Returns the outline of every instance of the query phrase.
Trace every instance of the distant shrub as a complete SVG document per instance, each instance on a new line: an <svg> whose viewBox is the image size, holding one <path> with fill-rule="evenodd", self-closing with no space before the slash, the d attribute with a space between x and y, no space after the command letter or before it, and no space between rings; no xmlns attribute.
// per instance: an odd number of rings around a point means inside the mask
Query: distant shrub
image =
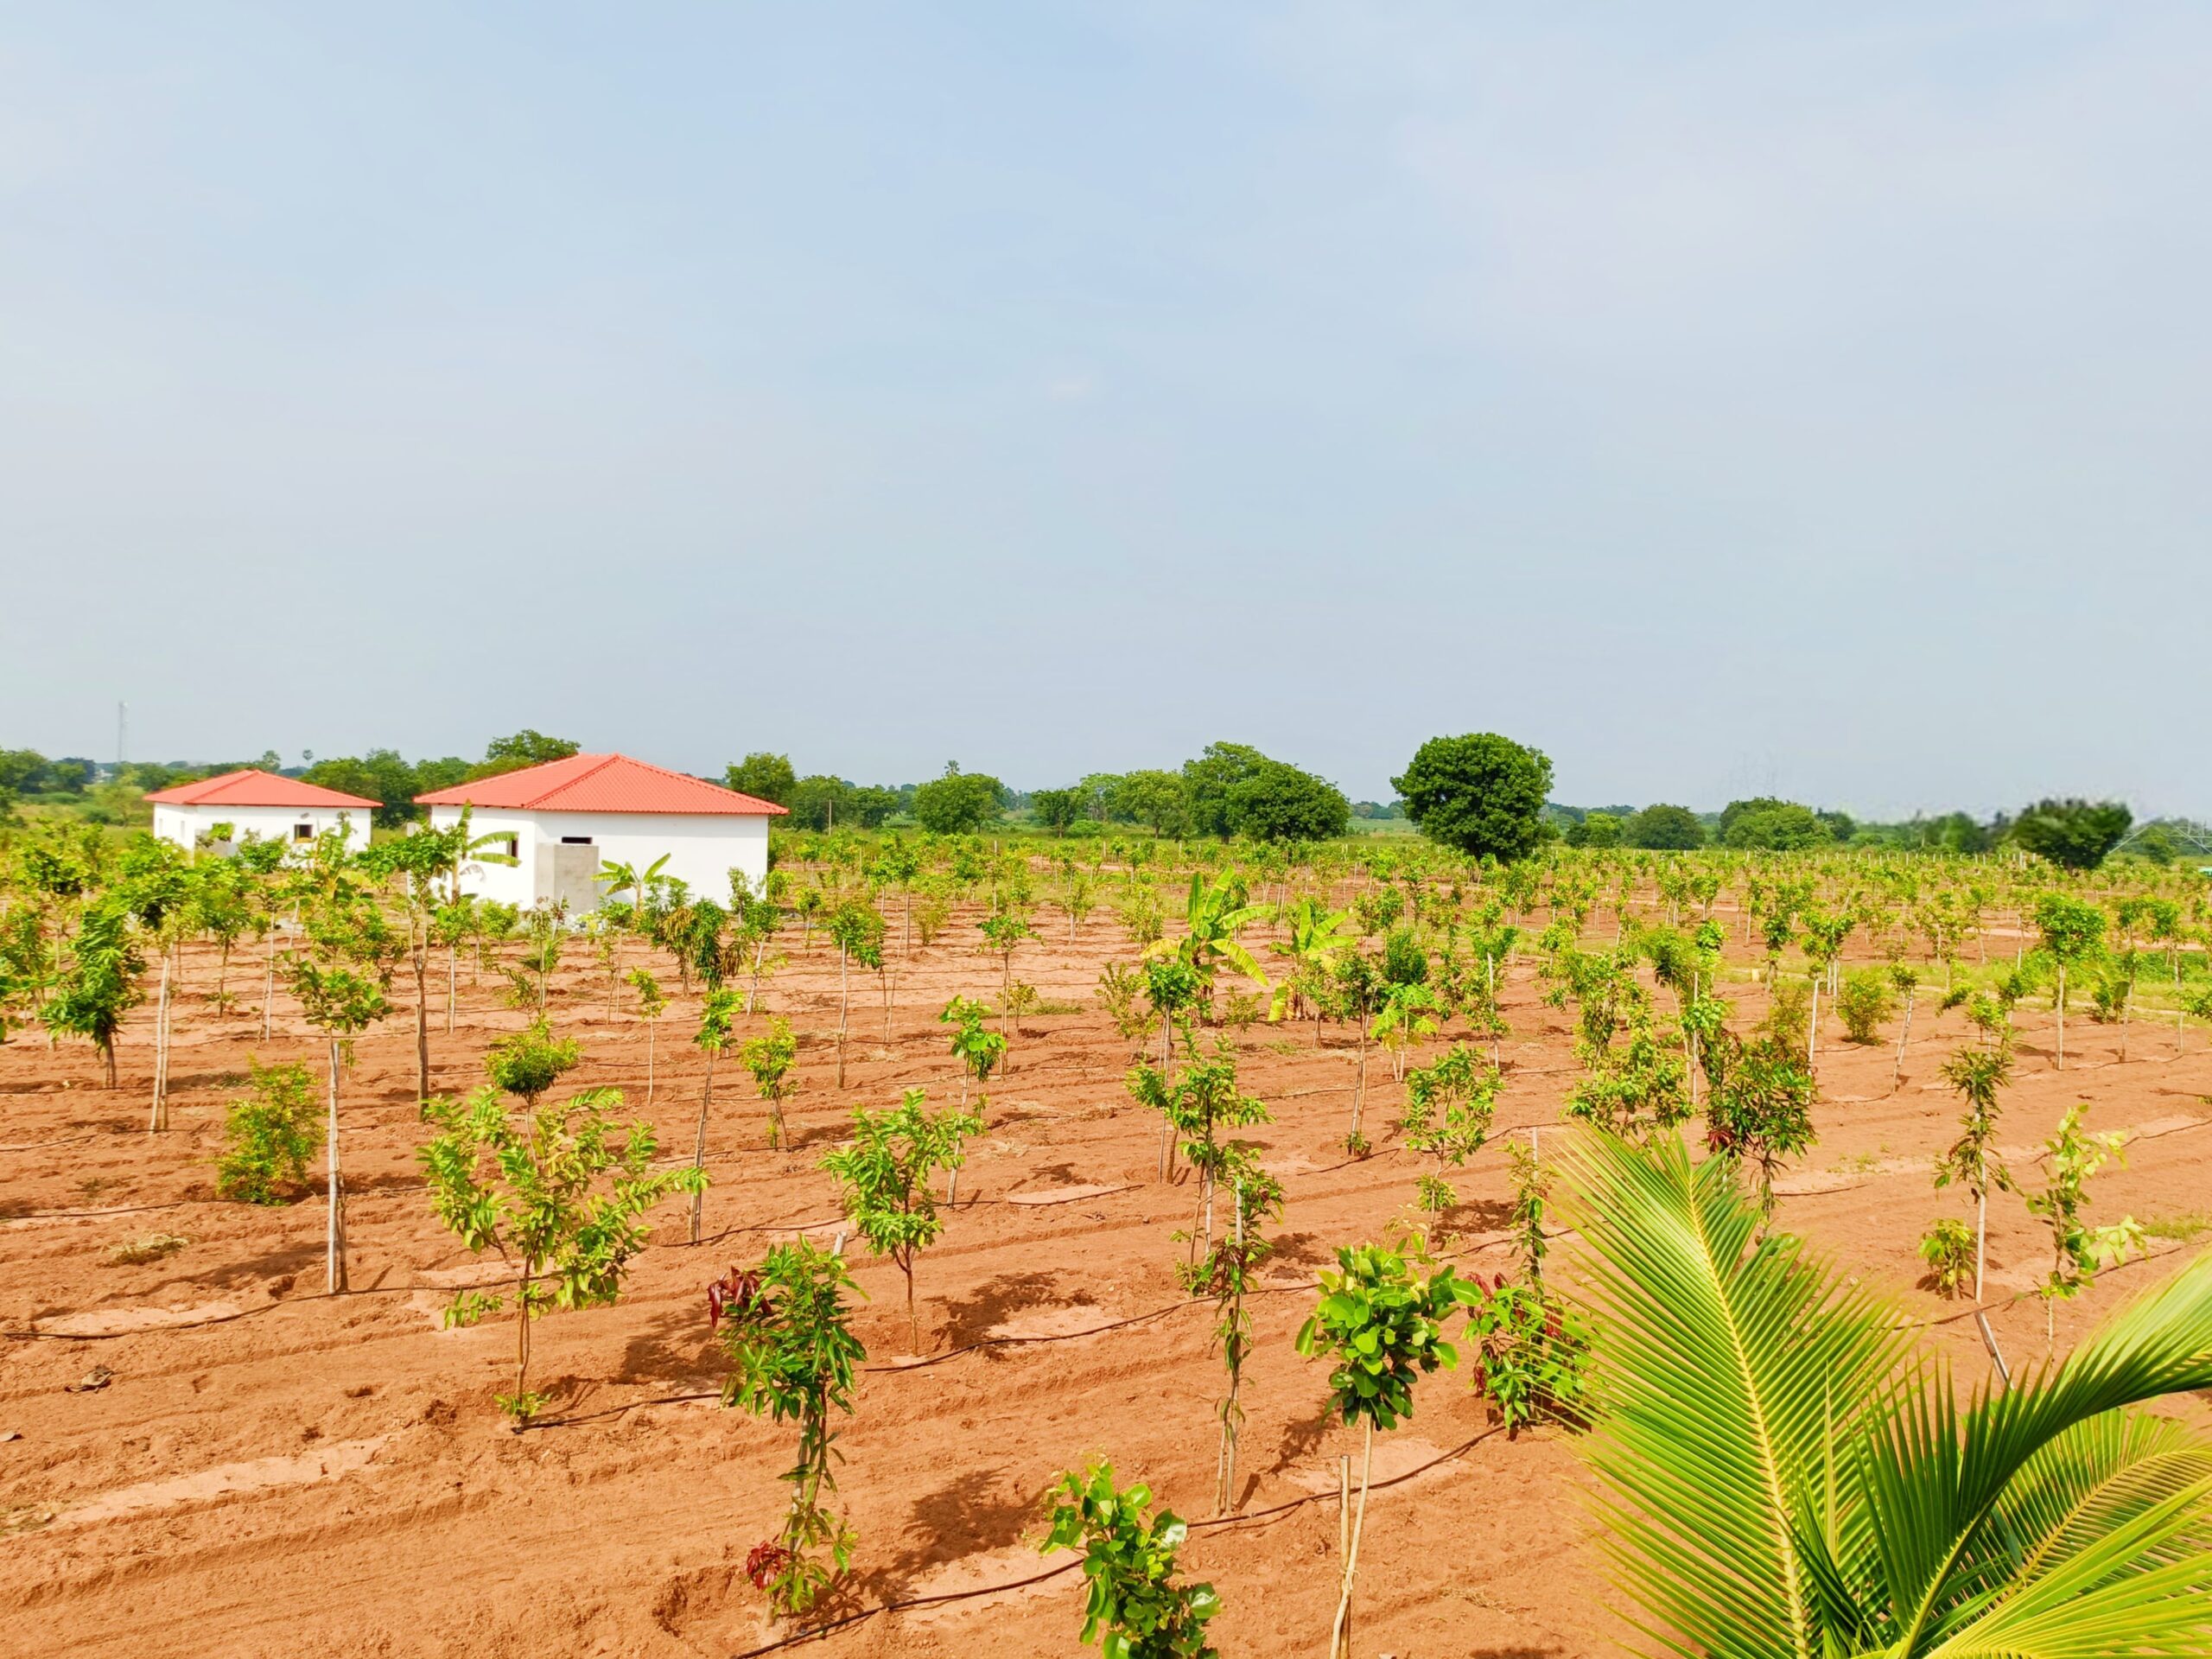
<svg viewBox="0 0 2212 1659"><path fill-rule="evenodd" d="M1759 1033L1795 1051L1804 1047L1808 1039L1810 988L1807 983L1797 980L1783 980L1773 983L1768 1012L1758 1027Z"/></svg>
<svg viewBox="0 0 2212 1659"><path fill-rule="evenodd" d="M1846 976L1838 1001L1838 1014L1845 1025L1848 1041L1869 1046L1880 1040L1878 1027L1895 1012L1897 996L1892 980L1885 969L1872 968L1854 970Z"/></svg>
<svg viewBox="0 0 2212 1659"><path fill-rule="evenodd" d="M224 1150L216 1161L218 1194L224 1198L264 1205L285 1202L287 1190L304 1184L308 1164L321 1147L321 1135L316 1080L305 1065L293 1063L264 1068L257 1063L252 1066L251 1095L231 1103L226 1120Z"/></svg>
<svg viewBox="0 0 2212 1659"><path fill-rule="evenodd" d="M1948 1217L1936 1222L1922 1238L1917 1249L1929 1268L1935 1287L1946 1297L1956 1298L1973 1282L1976 1243L1972 1230L1963 1221Z"/></svg>
<svg viewBox="0 0 2212 1659"><path fill-rule="evenodd" d="M579 1047L573 1039L555 1038L546 1022L541 1020L493 1045L485 1059L485 1069L491 1081L501 1090L520 1096L534 1109L538 1097L581 1061Z"/></svg>

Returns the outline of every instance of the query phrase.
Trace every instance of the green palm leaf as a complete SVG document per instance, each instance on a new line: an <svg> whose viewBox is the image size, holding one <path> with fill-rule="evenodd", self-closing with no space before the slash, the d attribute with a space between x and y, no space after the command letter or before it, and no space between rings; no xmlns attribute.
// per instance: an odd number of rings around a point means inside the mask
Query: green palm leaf
<svg viewBox="0 0 2212 1659"><path fill-rule="evenodd" d="M1569 1154L1570 1209L1586 1240L1599 1323L1593 1387L1604 1412L1591 1459L1610 1490L1614 1554L1623 1576L1655 1623L1646 1631L1668 1651L1728 1656L1817 1653L1815 1594L1794 1526L1808 1471L1825 1467L1836 1401L1859 1398L1889 1371L1902 1344L1887 1309L1831 1273L1806 1265L1794 1239L1752 1242L1761 1217L1738 1196L1732 1170L1719 1160L1694 1165L1679 1141L1663 1138L1648 1153L1608 1136L1580 1140Z"/></svg>
<svg viewBox="0 0 2212 1659"><path fill-rule="evenodd" d="M1651 1651L1686 1655L1834 1659L1855 1654L2058 1659L2095 1655L2212 1655L2212 1451L2185 1429L2126 1409L2165 1393L2212 1386L2212 1257L2202 1260L2120 1313L2064 1362L2001 1393L1986 1388L1961 1407L1947 1369L1908 1343L1896 1312L1783 1237L1758 1240L1758 1217L1725 1160L1695 1162L1671 1136L1646 1149L1592 1133L1567 1152L1568 1205L1586 1244L1583 1267L1597 1306L1592 1462L1605 1484L1611 1554Z"/></svg>

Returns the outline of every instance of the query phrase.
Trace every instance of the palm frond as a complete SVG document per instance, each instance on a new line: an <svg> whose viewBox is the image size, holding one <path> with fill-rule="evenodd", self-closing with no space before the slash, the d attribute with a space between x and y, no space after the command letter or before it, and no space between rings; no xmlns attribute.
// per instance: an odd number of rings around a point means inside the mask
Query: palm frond
<svg viewBox="0 0 2212 1659"><path fill-rule="evenodd" d="M1796 1526L1807 1491L1821 1489L1838 1430L1838 1407L1870 1397L1892 1370L1904 1343L1889 1309L1822 1265L1807 1261L1794 1238L1755 1242L1761 1215L1738 1191L1732 1166L1719 1159L1694 1163L1678 1139L1662 1137L1648 1150L1595 1133L1575 1140L1567 1155L1568 1206L1587 1248L1584 1267L1598 1313L1593 1381L1602 1428L1591 1459L1607 1488L1616 1564L1626 1587L1649 1615L1646 1633L1669 1651L1764 1658L1819 1651L1817 1591Z"/></svg>

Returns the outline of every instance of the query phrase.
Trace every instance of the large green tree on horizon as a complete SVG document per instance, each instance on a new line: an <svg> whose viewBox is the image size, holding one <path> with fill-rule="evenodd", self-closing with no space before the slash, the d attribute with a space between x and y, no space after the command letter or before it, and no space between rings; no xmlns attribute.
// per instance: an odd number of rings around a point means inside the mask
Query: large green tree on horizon
<svg viewBox="0 0 2212 1659"><path fill-rule="evenodd" d="M1543 838L1541 817L1552 781L1552 763L1544 753L1493 733L1432 738L1422 744L1402 776L1391 782L1405 802L1408 816L1431 839L1473 856L1489 855L1508 863L1529 855Z"/></svg>

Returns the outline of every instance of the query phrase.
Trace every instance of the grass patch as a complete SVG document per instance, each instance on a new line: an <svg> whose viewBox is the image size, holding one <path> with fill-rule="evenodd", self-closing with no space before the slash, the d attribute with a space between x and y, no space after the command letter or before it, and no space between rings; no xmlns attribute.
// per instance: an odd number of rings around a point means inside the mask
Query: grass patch
<svg viewBox="0 0 2212 1659"><path fill-rule="evenodd" d="M2212 1230L2212 1214L2198 1211L2189 1211L2171 1216L2153 1218L2143 1224L2143 1231L2149 1237L2185 1244Z"/></svg>
<svg viewBox="0 0 2212 1659"><path fill-rule="evenodd" d="M159 1261L187 1247L192 1241L187 1237L166 1232L156 1232L139 1236L114 1246L108 1251L106 1259L110 1265L139 1265Z"/></svg>

